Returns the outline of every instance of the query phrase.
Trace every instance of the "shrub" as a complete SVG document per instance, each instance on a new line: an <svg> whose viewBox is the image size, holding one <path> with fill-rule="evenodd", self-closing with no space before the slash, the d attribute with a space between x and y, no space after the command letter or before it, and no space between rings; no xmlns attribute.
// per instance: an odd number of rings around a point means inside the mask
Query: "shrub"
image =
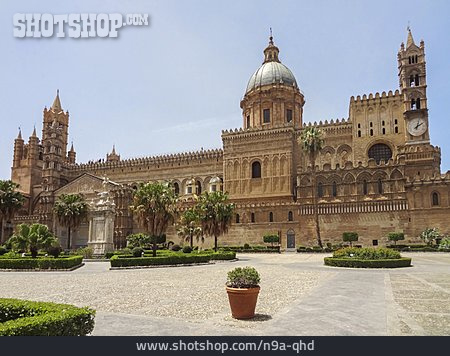
<svg viewBox="0 0 450 356"><path fill-rule="evenodd" d="M358 241L358 234L355 232L344 232L342 236L344 242L350 242L350 246L352 246L352 242Z"/></svg>
<svg viewBox="0 0 450 356"><path fill-rule="evenodd" d="M40 302L25 301L14 299L8 299L0 298L0 336L84 336L90 334L94 327L94 322L95 310L88 308L79 308L71 305Z"/></svg>
<svg viewBox="0 0 450 356"><path fill-rule="evenodd" d="M179 251L181 250L181 246L177 244L175 244L171 246L171 250L174 251Z"/></svg>
<svg viewBox="0 0 450 356"><path fill-rule="evenodd" d="M441 250L450 251L450 237L446 237L442 239L439 246L439 250Z"/></svg>
<svg viewBox="0 0 450 356"><path fill-rule="evenodd" d="M404 234L405 233L396 232L392 232L388 234L388 240L390 241L394 241L395 246L397 242L405 239Z"/></svg>
<svg viewBox="0 0 450 356"><path fill-rule="evenodd" d="M163 265L191 264L196 263L207 263L212 260L229 260L237 258L235 252L207 252L186 254L176 253L171 253L161 254L156 257L145 256L141 258L134 258L125 256L117 255L112 256L110 260L111 267L121 267L140 266Z"/></svg>
<svg viewBox="0 0 450 356"><path fill-rule="evenodd" d="M192 247L188 246L184 246L182 250L183 253L191 253L193 251Z"/></svg>
<svg viewBox="0 0 450 356"><path fill-rule="evenodd" d="M135 247L132 249L132 253L133 257L142 257L144 252L143 248L139 247Z"/></svg>
<svg viewBox="0 0 450 356"><path fill-rule="evenodd" d="M411 264L411 258L386 259L368 260L363 259L343 258L325 257L324 260L325 265L339 267L367 268L392 268L409 267Z"/></svg>
<svg viewBox="0 0 450 356"><path fill-rule="evenodd" d="M58 246L52 246L47 249L47 251L49 255L55 257L53 258L58 258L61 253L62 253L62 249L61 246L57 245Z"/></svg>
<svg viewBox="0 0 450 356"><path fill-rule="evenodd" d="M0 269L70 269L74 267L78 266L82 263L83 257L81 256L72 256L60 258L22 258L18 257L14 258L4 258L0 258Z"/></svg>
<svg viewBox="0 0 450 356"><path fill-rule="evenodd" d="M333 258L348 259L375 260L393 259L397 259L401 257L399 252L391 249L385 248L361 248L349 247L347 248L339 249L333 253Z"/></svg>
<svg viewBox="0 0 450 356"><path fill-rule="evenodd" d="M0 256L3 255L9 251L5 248L6 247L1 246L0 247Z"/></svg>
<svg viewBox="0 0 450 356"><path fill-rule="evenodd" d="M238 267L228 272L226 285L231 288L251 288L259 286L260 278L259 274L255 268L247 266L248 267Z"/></svg>
<svg viewBox="0 0 450 356"><path fill-rule="evenodd" d="M71 254L81 256L86 259L89 259L93 257L93 249L90 247L81 247L74 251L71 251Z"/></svg>
<svg viewBox="0 0 450 356"><path fill-rule="evenodd" d="M420 234L420 238L426 242L428 246L429 245L432 245L432 242L440 237L440 235L437 228L427 228Z"/></svg>
<svg viewBox="0 0 450 356"><path fill-rule="evenodd" d="M243 246L243 248L248 250L249 248L250 250L250 245L247 243L246 242Z"/></svg>

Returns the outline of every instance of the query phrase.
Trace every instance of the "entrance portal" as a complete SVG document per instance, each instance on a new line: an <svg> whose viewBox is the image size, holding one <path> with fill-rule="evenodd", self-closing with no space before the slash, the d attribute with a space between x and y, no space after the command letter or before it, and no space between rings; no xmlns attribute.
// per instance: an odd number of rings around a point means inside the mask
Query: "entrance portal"
<svg viewBox="0 0 450 356"><path fill-rule="evenodd" d="M287 235L287 249L295 249L295 232L292 230L288 230Z"/></svg>

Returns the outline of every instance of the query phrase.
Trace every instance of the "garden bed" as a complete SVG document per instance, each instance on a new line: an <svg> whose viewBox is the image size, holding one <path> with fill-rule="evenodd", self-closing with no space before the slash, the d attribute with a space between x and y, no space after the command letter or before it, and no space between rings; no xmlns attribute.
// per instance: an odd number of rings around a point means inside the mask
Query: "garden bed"
<svg viewBox="0 0 450 356"><path fill-rule="evenodd" d="M28 301L13 299L0 298L0 336L84 336L90 334L94 327L95 310L88 308L79 308L71 305Z"/></svg>
<svg viewBox="0 0 450 356"><path fill-rule="evenodd" d="M112 269L145 266L163 266L186 265L201 264L210 263L211 261L226 260L232 260L236 259L236 253L229 251L225 252L197 253L168 253L154 257L149 256L139 257L133 257L121 255L115 255L111 257L110 261Z"/></svg>
<svg viewBox="0 0 450 356"><path fill-rule="evenodd" d="M68 257L61 257L57 258L49 257L39 257L35 258L27 257L8 258L2 257L0 259L0 270L15 271L37 271L60 270L70 271L82 266L83 256L70 256Z"/></svg>
<svg viewBox="0 0 450 356"><path fill-rule="evenodd" d="M369 260L350 258L343 258L325 257L324 260L325 265L329 266L338 267L363 268L392 268L411 267L411 258L387 259Z"/></svg>

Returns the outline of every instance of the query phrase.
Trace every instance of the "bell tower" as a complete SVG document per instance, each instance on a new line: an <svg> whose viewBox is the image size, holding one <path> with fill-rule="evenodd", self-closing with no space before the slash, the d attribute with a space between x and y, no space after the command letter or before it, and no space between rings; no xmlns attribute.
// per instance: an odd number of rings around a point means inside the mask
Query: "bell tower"
<svg viewBox="0 0 450 356"><path fill-rule="evenodd" d="M44 191L53 191L59 188L62 169L63 164L68 161L67 148L68 135L69 113L63 111L59 96L59 89L50 110L44 109L44 114L42 136L42 144L44 149L43 156L43 160L42 183Z"/></svg>
<svg viewBox="0 0 450 356"><path fill-rule="evenodd" d="M402 42L398 57L399 80L401 92L403 99L406 143L407 145L416 144L428 144L430 140L426 88L427 88L426 79L425 47L423 39L420 43L420 47L415 44L410 28L408 26L408 34L406 46Z"/></svg>

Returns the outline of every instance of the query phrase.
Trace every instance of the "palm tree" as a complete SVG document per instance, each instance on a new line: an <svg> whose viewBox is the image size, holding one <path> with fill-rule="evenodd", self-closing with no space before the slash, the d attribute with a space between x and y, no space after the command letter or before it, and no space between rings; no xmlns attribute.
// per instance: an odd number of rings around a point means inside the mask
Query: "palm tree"
<svg viewBox="0 0 450 356"><path fill-rule="evenodd" d="M57 240L49 230L46 225L38 224L31 224L33 225L22 224L18 225L16 233L11 237L9 241L15 250L29 250L32 256L32 258L36 258L38 253L38 249L47 249L57 243Z"/></svg>
<svg viewBox="0 0 450 356"><path fill-rule="evenodd" d="M314 127L307 127L302 133L300 138L300 142L304 151L308 155L312 170L311 174L312 188L312 195L313 209L315 225L317 241L319 246L323 247L320 234L319 218L318 211L317 200L316 193L317 195L316 182L316 165L315 165L317 156L323 146L323 141L322 134L321 130Z"/></svg>
<svg viewBox="0 0 450 356"><path fill-rule="evenodd" d="M206 192L199 197L199 204L198 204L200 215L200 219L203 232L210 236L214 236L214 248L217 252L218 242L218 237L227 232L232 219L232 216L234 208L234 204L227 203L228 199L228 194L220 191L210 193Z"/></svg>
<svg viewBox="0 0 450 356"><path fill-rule="evenodd" d="M140 185L134 194L133 203L130 207L130 210L137 215L140 226L150 235L152 244L153 256L156 257L157 244L164 235L169 225L174 219L174 215L176 214L177 198L170 184L157 182L153 183L149 182Z"/></svg>
<svg viewBox="0 0 450 356"><path fill-rule="evenodd" d="M24 196L18 191L19 185L15 183L10 180L0 180L0 222L1 226L0 235L0 243L4 241L4 231L6 222L12 220L14 216L22 207L24 203Z"/></svg>
<svg viewBox="0 0 450 356"><path fill-rule="evenodd" d="M87 218L89 208L84 198L81 194L62 194L55 203L54 210L60 224L68 229L68 234L67 249L71 249L71 231L79 227L81 223Z"/></svg>
<svg viewBox="0 0 450 356"><path fill-rule="evenodd" d="M199 215L197 209L193 208L188 208L190 209L185 210L181 216L177 232L180 237L190 242L190 246L193 247L193 238L196 237L197 241L201 238L203 243L203 238L202 229L199 225Z"/></svg>

